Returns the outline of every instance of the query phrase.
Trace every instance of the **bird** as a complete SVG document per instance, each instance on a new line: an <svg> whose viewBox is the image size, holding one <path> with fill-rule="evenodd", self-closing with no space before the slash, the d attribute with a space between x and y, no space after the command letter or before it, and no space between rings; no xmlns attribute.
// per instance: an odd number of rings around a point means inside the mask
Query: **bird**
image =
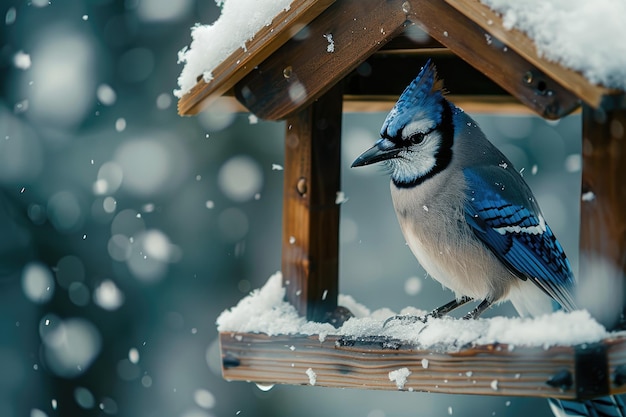
<svg viewBox="0 0 626 417"><path fill-rule="evenodd" d="M577 309L574 298L575 280L570 263L562 247L546 220L529 186L507 157L491 143L473 118L448 100L434 63L429 59L417 76L405 89L383 123L378 141L354 160L353 168L382 162L389 172L392 202L404 237L413 254L429 275L455 293L454 300L433 310L424 317L395 316L386 321L421 320L440 317L471 301L479 304L462 318L475 320L492 305L509 300L521 316L537 316L550 313L557 309L572 311ZM618 397L608 396L582 402L550 399L551 410L558 416L624 416L624 405Z"/></svg>
<svg viewBox="0 0 626 417"><path fill-rule="evenodd" d="M418 75L403 92L383 123L378 141L354 160L352 168L382 162L389 171L392 202L406 242L419 262L430 276L456 293L453 301L432 311L430 316L439 317L473 300L480 302L465 318L477 318L493 304L509 300L522 316L534 316L552 312L554 299L565 311L575 310L573 293L574 277L569 260L545 219L529 186L507 157L488 140L474 119L447 99L433 62L429 59Z"/></svg>

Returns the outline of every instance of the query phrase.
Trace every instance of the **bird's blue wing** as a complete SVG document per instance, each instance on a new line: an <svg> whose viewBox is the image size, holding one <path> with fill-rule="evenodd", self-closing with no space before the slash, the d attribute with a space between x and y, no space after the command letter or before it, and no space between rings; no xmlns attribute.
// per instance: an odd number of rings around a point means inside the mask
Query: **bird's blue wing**
<svg viewBox="0 0 626 417"><path fill-rule="evenodd" d="M605 396L582 401L563 400L551 398L548 399L551 409L555 417L622 417L626 416L626 408L622 400L619 396Z"/></svg>
<svg viewBox="0 0 626 417"><path fill-rule="evenodd" d="M465 168L464 173L467 185L467 200L465 206L465 219L476 235L508 268L512 273L522 279L530 279L567 310L574 310L575 306L571 293L574 282L570 265L560 244L543 218L529 190L523 181L514 177L515 173L499 173L499 175L490 175L490 170L499 169L507 169L500 167Z"/></svg>

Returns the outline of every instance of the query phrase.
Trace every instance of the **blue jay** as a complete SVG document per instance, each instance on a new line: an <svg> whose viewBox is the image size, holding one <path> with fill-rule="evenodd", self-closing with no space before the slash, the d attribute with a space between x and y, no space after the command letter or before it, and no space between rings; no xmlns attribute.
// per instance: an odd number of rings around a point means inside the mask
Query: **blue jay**
<svg viewBox="0 0 626 417"><path fill-rule="evenodd" d="M529 187L507 158L490 143L472 118L445 98L433 64L429 60L417 77L405 90L383 123L380 139L353 162L352 168L382 161L390 171L392 200L404 237L413 253L430 276L455 292L456 300L433 311L432 316L442 315L472 300L481 302L466 318L476 318L494 303L509 299L521 315L535 315L552 312L552 298L568 311L575 309L572 293L574 278L564 251L546 222Z"/></svg>
<svg viewBox="0 0 626 417"><path fill-rule="evenodd" d="M573 295L574 277L565 253L546 221L529 187L509 160L489 141L473 119L445 98L442 83L437 77L435 66L429 60L416 78L404 91L384 121L378 141L355 160L352 168L381 162L390 170L392 201L405 239L412 252L429 275L454 292L456 297L453 301L432 311L428 316L439 317L471 301L479 301L477 307L466 315L466 319L476 318L494 303L510 300L520 315L539 315L553 311L555 302L568 312L576 309ZM551 401L555 407L573 412L585 412L585 403ZM621 414L623 407L619 399L604 397L619 404L615 407Z"/></svg>

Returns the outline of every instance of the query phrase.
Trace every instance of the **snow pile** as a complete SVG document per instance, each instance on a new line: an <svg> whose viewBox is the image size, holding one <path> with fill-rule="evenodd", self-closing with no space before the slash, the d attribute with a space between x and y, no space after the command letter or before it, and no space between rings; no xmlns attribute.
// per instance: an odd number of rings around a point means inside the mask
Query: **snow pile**
<svg viewBox="0 0 626 417"><path fill-rule="evenodd" d="M196 25L191 29L192 41L190 46L182 49L178 55L178 62L185 64L178 80L179 89L173 92L179 98L188 92L196 83L196 79L201 73L206 83L212 79L212 71L229 56L239 48L246 50L246 42L252 39L260 29L271 24L273 18L281 12L290 8L291 0L215 0L222 10L219 18L211 25Z"/></svg>
<svg viewBox="0 0 626 417"><path fill-rule="evenodd" d="M404 367L393 371L390 371L388 375L390 381L395 382L398 389L401 390L403 389L411 372L408 368Z"/></svg>
<svg viewBox="0 0 626 417"><path fill-rule="evenodd" d="M623 21L626 14L626 2L622 0L598 0L594 1L582 0L480 0L486 5L503 17L503 22L506 29L517 29L525 33L533 40L540 55L569 68L580 72L592 83L620 89L626 89L626 26Z"/></svg>
<svg viewBox="0 0 626 417"><path fill-rule="evenodd" d="M308 322L297 314L295 308L284 300L285 293L280 272L271 277L263 288L254 291L243 299L234 307L223 312L217 319L218 331L223 332L250 332L265 333L269 335L292 334L319 335L322 342L328 334L351 337L386 336L390 338L405 341L424 349L436 349L446 351L457 350L465 346L498 343L514 346L537 346L546 348L550 346L560 345L564 346L596 342L609 336L608 332L585 311L577 311L569 313L559 312L535 318L513 318L499 317L469 321L447 317L429 320L427 324L419 322L409 324L392 322L383 328L384 321L395 314L390 309L382 309L372 312L349 296L339 296L339 304L349 309L356 316L347 321L338 329L327 323ZM409 307L402 310L401 314L422 315L426 312Z"/></svg>
<svg viewBox="0 0 626 417"><path fill-rule="evenodd" d="M308 368L306 371L307 376L309 377L309 381L310 385L314 386L316 383L317 379L317 375L312 368Z"/></svg>

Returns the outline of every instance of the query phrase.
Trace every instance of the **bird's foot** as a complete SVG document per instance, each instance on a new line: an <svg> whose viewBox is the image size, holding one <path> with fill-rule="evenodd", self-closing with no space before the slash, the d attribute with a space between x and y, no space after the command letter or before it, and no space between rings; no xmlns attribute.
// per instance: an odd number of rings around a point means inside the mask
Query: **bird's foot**
<svg viewBox="0 0 626 417"><path fill-rule="evenodd" d="M491 300L485 299L473 310L466 314L463 318L465 320L473 320L478 319L481 314L489 308L492 304Z"/></svg>
<svg viewBox="0 0 626 417"><path fill-rule="evenodd" d="M478 315L474 313L476 312L475 311L471 311L462 317L463 320L474 320L478 318Z"/></svg>

